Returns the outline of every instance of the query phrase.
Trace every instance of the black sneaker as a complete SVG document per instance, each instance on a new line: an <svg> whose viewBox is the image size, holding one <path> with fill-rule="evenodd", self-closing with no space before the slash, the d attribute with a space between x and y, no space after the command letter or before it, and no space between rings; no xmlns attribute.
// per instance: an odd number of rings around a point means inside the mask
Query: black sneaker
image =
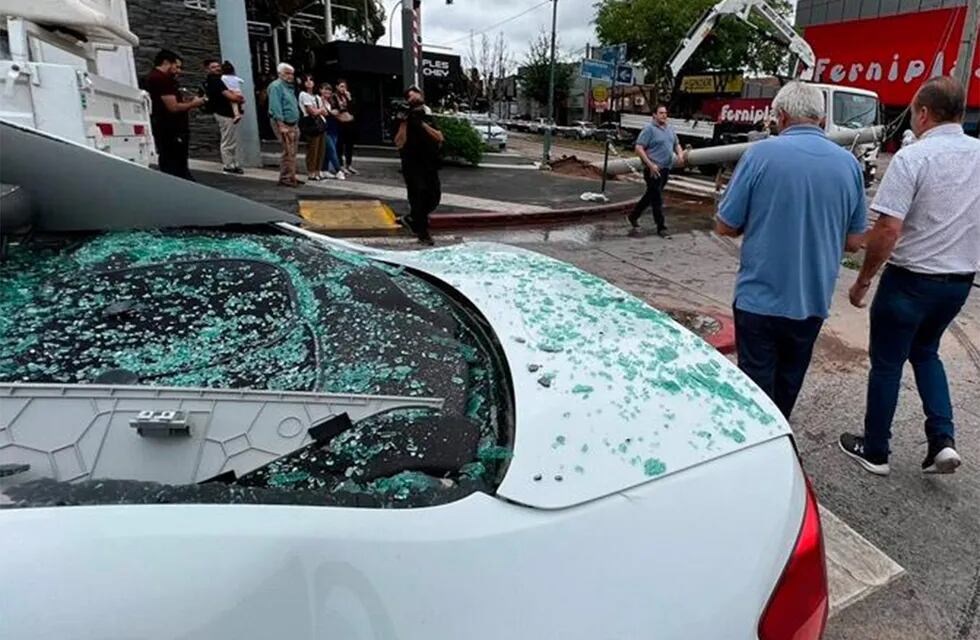
<svg viewBox="0 0 980 640"><path fill-rule="evenodd" d="M962 462L960 457L955 449L955 441L951 438L940 438L929 443L929 447L927 456L922 464L923 473L928 474L953 474Z"/></svg>
<svg viewBox="0 0 980 640"><path fill-rule="evenodd" d="M627 215L627 220L633 229L639 229L639 224L638 222L639 216L632 214Z"/></svg>
<svg viewBox="0 0 980 640"><path fill-rule="evenodd" d="M237 173L236 169L233 167L223 167L222 171L225 173L233 174Z"/></svg>
<svg viewBox="0 0 980 640"><path fill-rule="evenodd" d="M669 239L673 236L668 232L666 228L660 228L662 229L658 229L657 234L660 238L665 239Z"/></svg>
<svg viewBox="0 0 980 640"><path fill-rule="evenodd" d="M425 246L431 246L429 247L436 245L433 239L430 235L426 234L418 238L419 243Z"/></svg>
<svg viewBox="0 0 980 640"><path fill-rule="evenodd" d="M881 476L887 476L890 472L890 468L888 462L887 457L873 458L869 458L864 451L864 437L846 433L840 436L839 441L840 449L847 455L856 461L863 468L870 473Z"/></svg>

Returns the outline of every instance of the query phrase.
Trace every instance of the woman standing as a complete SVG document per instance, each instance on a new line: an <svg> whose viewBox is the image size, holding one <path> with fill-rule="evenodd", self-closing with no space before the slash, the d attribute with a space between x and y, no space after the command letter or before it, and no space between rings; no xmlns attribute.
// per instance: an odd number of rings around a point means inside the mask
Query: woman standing
<svg viewBox="0 0 980 640"><path fill-rule="evenodd" d="M312 75L304 74L301 80L302 90L299 95L299 102L302 114L299 124L301 131L306 138L307 145L306 152L306 166L309 181L318 181L322 179L320 169L323 162L325 125L323 119L326 112L320 99L315 93L316 84Z"/></svg>
<svg viewBox="0 0 980 640"><path fill-rule="evenodd" d="M339 152L347 173L355 175L359 172L353 168L352 164L357 128L354 112L354 102L349 91L346 80L340 79L337 83L337 88L334 105L339 123Z"/></svg>
<svg viewBox="0 0 980 640"><path fill-rule="evenodd" d="M323 159L323 169L327 178L336 178L340 180L345 180L346 176L341 166L341 162L338 155L338 137L340 133L340 126L334 100L333 87L328 83L322 83L320 87L320 94L319 98L324 110L325 132L325 153Z"/></svg>

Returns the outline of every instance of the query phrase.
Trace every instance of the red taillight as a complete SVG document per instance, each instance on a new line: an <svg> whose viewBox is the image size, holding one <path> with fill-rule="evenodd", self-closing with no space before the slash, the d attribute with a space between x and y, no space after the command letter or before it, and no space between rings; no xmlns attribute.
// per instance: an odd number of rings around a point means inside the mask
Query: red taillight
<svg viewBox="0 0 980 640"><path fill-rule="evenodd" d="M825 557L817 500L808 480L806 486L806 506L802 526L792 554L762 616L759 626L759 640L818 640L823 634L829 610L829 600Z"/></svg>
<svg viewBox="0 0 980 640"><path fill-rule="evenodd" d="M145 126L143 125L134 125L133 128L135 137L136 136L141 136L145 134Z"/></svg>
<svg viewBox="0 0 980 640"><path fill-rule="evenodd" d="M103 136L108 136L110 137L114 135L114 129L112 123L97 123L97 126Z"/></svg>

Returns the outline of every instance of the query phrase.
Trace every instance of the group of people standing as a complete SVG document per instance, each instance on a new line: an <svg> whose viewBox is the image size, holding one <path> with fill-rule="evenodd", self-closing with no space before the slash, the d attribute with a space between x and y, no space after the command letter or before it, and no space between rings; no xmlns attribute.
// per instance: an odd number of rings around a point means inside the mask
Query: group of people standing
<svg viewBox="0 0 980 640"><path fill-rule="evenodd" d="M870 367L863 431L841 433L838 447L870 474L888 475L891 432L905 363L910 361L924 412L928 449L921 466L924 473L953 473L962 462L955 446L954 416L948 383L939 350L943 335L969 298L980 263L980 143L963 132L965 89L951 77L936 77L924 83L909 106L914 139L893 157L870 207L878 216L873 228L867 232L867 209L861 168L852 154L828 139L824 131L825 101L821 90L803 83L791 83L781 90L771 105L779 119L779 135L754 144L741 158L719 207L716 230L721 235L743 238L734 305L738 366L770 397L786 418L790 417L808 369L816 341L830 310L843 252L865 250L863 265L849 293L851 305L862 309L877 274L884 268L870 311Z"/></svg>
<svg viewBox="0 0 980 640"><path fill-rule="evenodd" d="M347 176L359 173L353 165L356 130L354 103L345 80L338 80L336 88L327 83L318 84L310 73L302 76L298 94L295 85L295 69L286 62L277 66L278 78L268 86L269 114L273 130L282 148L279 185L293 187L303 183L297 179L296 158L300 134L307 140L306 167L308 180L334 179L345 180Z"/></svg>

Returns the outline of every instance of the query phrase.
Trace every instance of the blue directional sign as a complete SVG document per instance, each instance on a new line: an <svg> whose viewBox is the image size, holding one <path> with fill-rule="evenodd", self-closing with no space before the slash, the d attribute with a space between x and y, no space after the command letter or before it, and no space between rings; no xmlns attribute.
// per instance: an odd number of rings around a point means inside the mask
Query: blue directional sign
<svg viewBox="0 0 980 640"><path fill-rule="evenodd" d="M583 59L581 65L581 69L580 74L582 78L606 82L612 82L615 71L614 65L609 63L598 60L593 60Z"/></svg>
<svg viewBox="0 0 980 640"><path fill-rule="evenodd" d="M597 54L598 52L597 58L605 62L612 64L617 64L625 61L626 55L626 44L619 44L598 49Z"/></svg>
<svg viewBox="0 0 980 640"><path fill-rule="evenodd" d="M632 85L634 82L634 69L630 66L621 65L617 67L616 78L616 83L620 85Z"/></svg>

